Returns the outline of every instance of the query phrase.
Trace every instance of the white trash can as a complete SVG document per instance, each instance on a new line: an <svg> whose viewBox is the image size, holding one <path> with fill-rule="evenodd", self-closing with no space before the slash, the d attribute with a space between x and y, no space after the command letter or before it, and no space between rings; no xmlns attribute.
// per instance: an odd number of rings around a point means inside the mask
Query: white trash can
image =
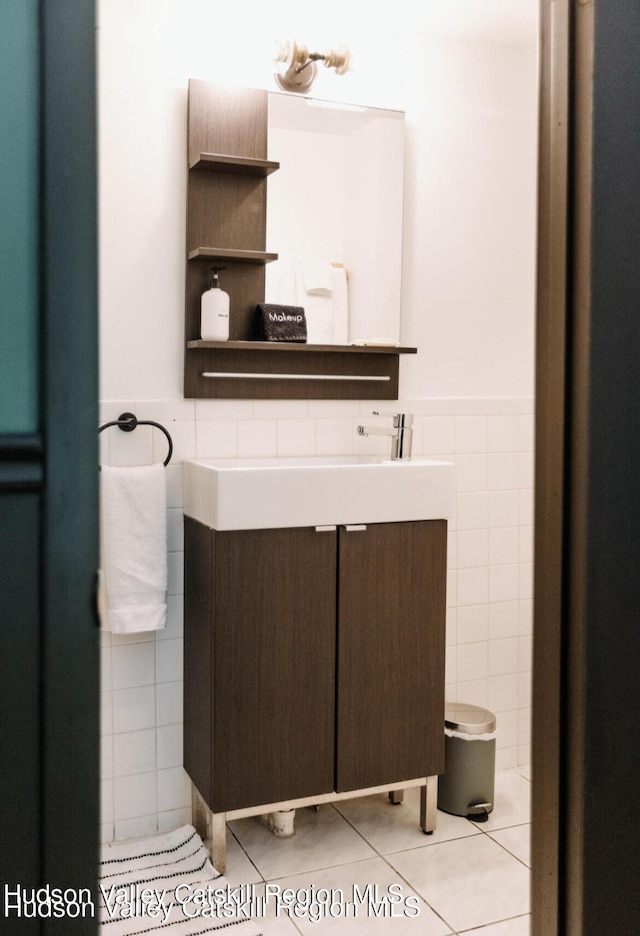
<svg viewBox="0 0 640 936"><path fill-rule="evenodd" d="M439 778L437 807L441 810L479 822L486 821L494 806L496 727L495 714L481 707L463 703L447 703L445 707L445 773Z"/></svg>

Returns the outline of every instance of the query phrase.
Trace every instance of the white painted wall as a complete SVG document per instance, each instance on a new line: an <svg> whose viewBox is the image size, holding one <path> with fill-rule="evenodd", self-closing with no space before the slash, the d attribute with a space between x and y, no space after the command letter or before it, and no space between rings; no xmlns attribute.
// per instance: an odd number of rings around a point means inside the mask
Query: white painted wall
<svg viewBox="0 0 640 936"><path fill-rule="evenodd" d="M101 397L179 399L182 391L185 213L186 88L189 77L272 88L272 38L298 34L321 47L348 41L354 53L355 72L340 78L321 68L317 96L406 109L407 132L402 317L402 340L420 346L417 360L403 360L402 395L489 396L533 394L533 290L535 195L536 63L535 31L528 30L528 42L499 42L434 34L436 3L399 3L394 22L359 23L343 3L340 16L332 17L333 3L305 12L284 1L225 9L204 0L102 0L99 7ZM485 1L488 16L496 4Z"/></svg>

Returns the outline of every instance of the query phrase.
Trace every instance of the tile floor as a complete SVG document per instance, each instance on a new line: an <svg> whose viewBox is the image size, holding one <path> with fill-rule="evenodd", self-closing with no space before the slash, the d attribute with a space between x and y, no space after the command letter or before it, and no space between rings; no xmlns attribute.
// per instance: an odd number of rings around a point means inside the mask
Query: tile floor
<svg viewBox="0 0 640 936"><path fill-rule="evenodd" d="M278 839L256 818L231 821L227 838L228 862L226 876L232 886L256 883L256 893L264 895L267 885L296 889L295 920L284 912L276 916L269 901L262 927L265 936L292 936L326 932L336 936L355 936L359 934L415 934L421 936L529 936L529 878L530 776L526 767L496 773L495 807L486 824L478 824L438 811L438 829L428 838L419 830L418 790L407 790L403 804L393 807L384 794L296 812L296 834L290 839ZM398 903L379 902L391 884ZM336 900L329 911L321 889L327 889ZM311 919L319 909L320 919Z"/></svg>

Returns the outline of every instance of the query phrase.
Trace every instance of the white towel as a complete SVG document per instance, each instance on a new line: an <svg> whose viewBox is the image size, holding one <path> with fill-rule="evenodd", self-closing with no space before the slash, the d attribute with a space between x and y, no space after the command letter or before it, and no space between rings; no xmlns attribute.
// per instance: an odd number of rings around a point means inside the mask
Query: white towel
<svg viewBox="0 0 640 936"><path fill-rule="evenodd" d="M166 472L162 464L138 467L101 467L101 523L102 557L101 619L103 629L121 633L129 633L161 629L166 626L167 606Z"/></svg>
<svg viewBox="0 0 640 936"><path fill-rule="evenodd" d="M339 345L348 345L349 319L348 296L348 284L347 271L342 267L332 266L333 296L333 325L334 329L333 342Z"/></svg>
<svg viewBox="0 0 640 936"><path fill-rule="evenodd" d="M308 294L312 295L331 296L333 287L332 276L332 268L331 264L309 259L301 261L304 291Z"/></svg>

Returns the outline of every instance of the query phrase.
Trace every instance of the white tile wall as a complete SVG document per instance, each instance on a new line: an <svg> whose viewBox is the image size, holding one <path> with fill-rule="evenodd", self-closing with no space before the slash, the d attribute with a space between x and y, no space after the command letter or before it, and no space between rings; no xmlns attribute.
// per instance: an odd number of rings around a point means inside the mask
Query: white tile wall
<svg viewBox="0 0 640 936"><path fill-rule="evenodd" d="M386 454L389 441L383 437L358 437L355 426L377 408L376 403L325 401L126 401L105 401L101 407L101 422L114 419L125 410L164 423L172 435L175 453L167 471L169 589L167 628L163 632L125 636L102 633L102 833L105 840L170 829L190 820L190 785L182 767L183 545L181 461L191 457ZM497 767L501 769L529 763L531 687L533 502L533 401L529 399L433 399L402 401L397 408L415 413L414 453L445 458L456 462L457 485L456 514L448 526L446 699L480 704L495 712L498 724ZM112 428L100 434L101 461L105 464L142 464L166 458L166 441L159 431L141 427L132 434Z"/></svg>

